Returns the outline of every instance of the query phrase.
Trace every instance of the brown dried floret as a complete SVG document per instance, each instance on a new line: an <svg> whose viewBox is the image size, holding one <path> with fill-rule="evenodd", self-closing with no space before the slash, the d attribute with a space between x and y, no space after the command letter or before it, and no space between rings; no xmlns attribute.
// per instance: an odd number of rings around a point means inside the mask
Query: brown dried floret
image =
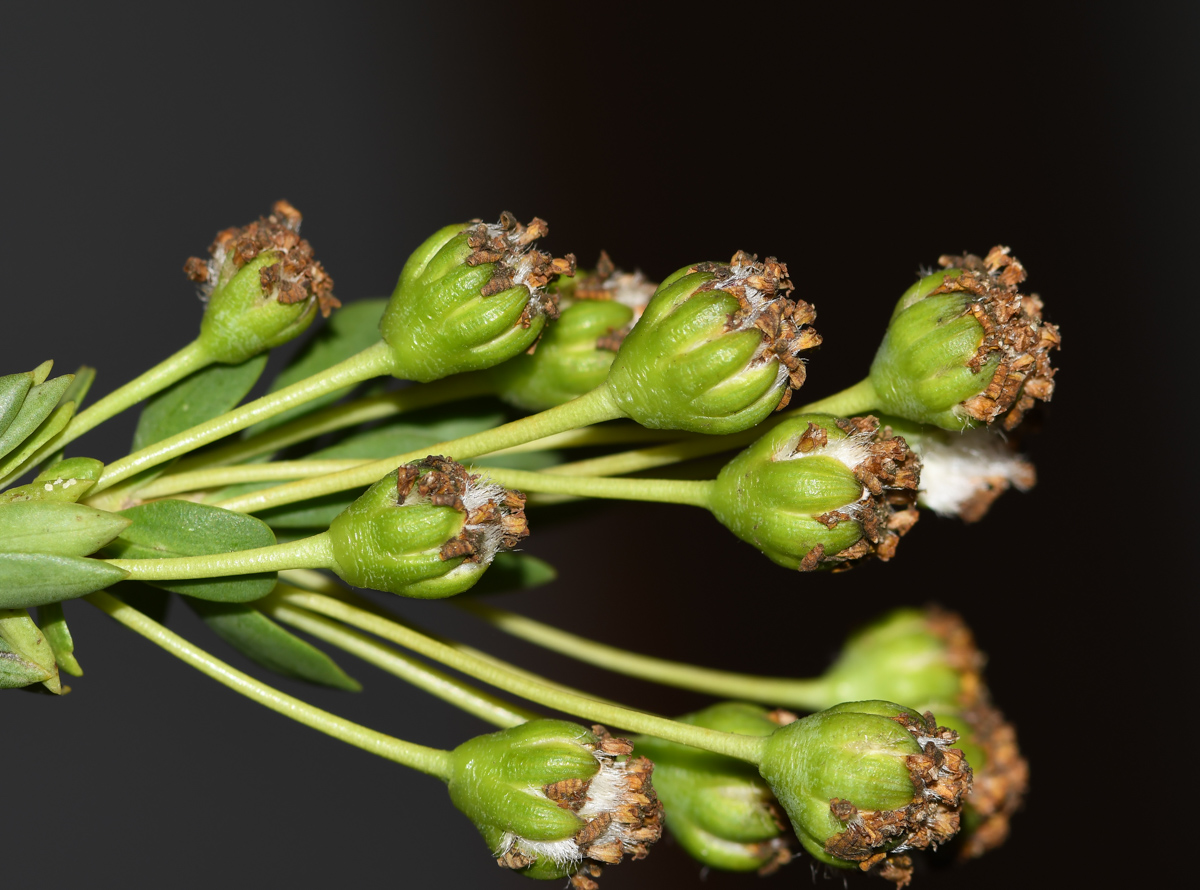
<svg viewBox="0 0 1200 890"><path fill-rule="evenodd" d="M531 297L518 323L527 328L537 315L543 314L552 319L559 317L557 295L544 289L557 276L574 276L576 261L573 253L558 258L530 247L535 241L549 232L545 220L536 217L527 225L521 224L512 213L505 211L501 215L498 223L489 225L475 219L468 228L467 242L473 251L465 260L466 265L496 264L492 276L480 291L481 296L487 297L522 284L529 289Z"/></svg>
<svg viewBox="0 0 1200 890"><path fill-rule="evenodd" d="M902 888L911 880L911 860L889 852L886 848L900 846L906 849L936 848L950 840L958 832L962 802L971 789L972 773L960 750L949 746L958 738L953 730L937 726L932 714L927 712L923 718L902 713L895 718L914 738L923 742L923 752L907 756L906 761L915 794L909 804L893 810L871 810L860 808L851 801L835 798L830 801L830 813L846 827L826 841L825 852L840 859L857 862L863 871L873 870Z"/></svg>
<svg viewBox="0 0 1200 890"><path fill-rule="evenodd" d="M1008 835L1011 818L1022 806L1029 779L1028 761L1020 753L1014 726L990 702L985 690L960 716L970 729L971 740L983 750L984 762L976 771L974 784L967 802L980 819L963 838L960 855L963 859L976 857L1003 844Z"/></svg>
<svg viewBox="0 0 1200 890"><path fill-rule="evenodd" d="M763 338L762 346L754 358L759 362L777 359L787 372L790 388L785 390L779 409L785 408L790 399L792 389L798 389L805 381L806 369L798 353L820 345L822 338L811 325L816 317L816 310L806 301L791 296L794 287L785 265L772 256L758 263L756 255L737 250L728 265L717 263L702 263L692 267L689 272L708 272L714 277L700 286L699 291L719 290L732 294L740 306L730 317L726 330L759 330Z"/></svg>
<svg viewBox="0 0 1200 890"><path fill-rule="evenodd" d="M208 251L212 259L208 261L198 257L188 258L184 265L184 271L188 278L202 285L206 295L216 286L222 267L229 262L236 271L265 251L271 251L280 254L279 262L260 270L260 285L264 294L273 294L280 303L298 303L310 299L315 300L323 316L328 317L332 310L341 305L333 293L333 282L320 263L315 260L311 244L298 235L302 216L288 201L276 201L270 214L243 227L225 229L218 233Z"/></svg>
<svg viewBox="0 0 1200 890"><path fill-rule="evenodd" d="M939 265L962 270L959 275L948 278L931 294L967 292L974 298L965 311L976 319L984 331L983 341L967 366L978 373L987 361L998 356L999 360L985 391L963 402L962 408L971 418L991 424L1003 415L1002 425L1005 430L1012 430L1037 400L1049 401L1053 394L1055 369L1050 365L1049 352L1062 344L1058 327L1042 320L1043 303L1036 295L1022 295L1017 288L1026 276L1025 269L1006 247L996 246L983 258L971 254L939 257Z"/></svg>

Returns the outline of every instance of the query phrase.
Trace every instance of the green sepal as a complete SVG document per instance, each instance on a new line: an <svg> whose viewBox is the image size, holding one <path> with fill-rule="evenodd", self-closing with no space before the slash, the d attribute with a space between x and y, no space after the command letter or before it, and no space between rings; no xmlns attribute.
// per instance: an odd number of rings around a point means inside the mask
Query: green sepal
<svg viewBox="0 0 1200 890"><path fill-rule="evenodd" d="M117 583L128 576L126 572L98 559L42 553L0 553L0 609L28 608L80 597Z"/></svg>
<svg viewBox="0 0 1200 890"><path fill-rule="evenodd" d="M74 655L74 641L66 622L61 603L52 603L38 608L38 625L53 651L56 664L61 671L75 677L82 677L83 671Z"/></svg>
<svg viewBox="0 0 1200 890"><path fill-rule="evenodd" d="M269 250L262 253L227 278L232 269L232 251L221 274L221 280L208 299L197 342L203 351L215 361L226 364L240 364L259 354L289 341L304 331L313 321L318 310L317 300L311 298L290 304L280 303L272 293L264 293L260 279L261 270L281 261L279 252Z"/></svg>
<svg viewBox="0 0 1200 890"><path fill-rule="evenodd" d="M105 549L110 557L124 559L154 559L203 555L253 549L276 544L275 537L267 524L255 517L212 506L179 500L160 500L134 507L120 512L133 523ZM169 591L216 602L249 602L267 595L274 587L276 576L275 571L219 578L171 580L146 582Z"/></svg>
<svg viewBox="0 0 1200 890"><path fill-rule="evenodd" d="M142 409L132 443L132 450L137 451L219 416L233 408L250 392L265 368L268 358L265 353L234 365L215 364L197 371L151 397Z"/></svg>
<svg viewBox="0 0 1200 890"><path fill-rule="evenodd" d="M528 554L512 552L497 553L486 573L471 589L472 595L483 595L521 590L540 586L557 579L557 570L548 562Z"/></svg>
<svg viewBox="0 0 1200 890"><path fill-rule="evenodd" d="M42 682L46 689L55 694L62 694L62 689L58 674L58 669L53 650L44 635L24 609L11 610L0 610L0 637L9 653L15 654L19 660L37 667L38 671L30 671L23 666L14 664L15 680L21 676L43 671L47 676L33 682ZM3 673L0 669L0 686L4 683ZM32 684L20 681L20 687Z"/></svg>
<svg viewBox="0 0 1200 890"><path fill-rule="evenodd" d="M52 500L30 500L0 504L0 552L50 553L68 556L86 556L97 551L129 526L131 520L118 515L75 503Z"/></svg>
<svg viewBox="0 0 1200 890"><path fill-rule="evenodd" d="M188 597L184 600L220 638L247 657L264 667L281 675L356 693L362 689L361 683L347 674L329 655L283 628L251 606L237 603L219 603Z"/></svg>
<svg viewBox="0 0 1200 890"><path fill-rule="evenodd" d="M297 353L272 382L268 391L273 392L324 371L336 364L361 352L379 341L379 322L387 302L387 298L373 298L349 303L332 315L328 321ZM250 436L274 427L337 401L349 392L349 388L324 394L264 420L246 430L242 435Z"/></svg>

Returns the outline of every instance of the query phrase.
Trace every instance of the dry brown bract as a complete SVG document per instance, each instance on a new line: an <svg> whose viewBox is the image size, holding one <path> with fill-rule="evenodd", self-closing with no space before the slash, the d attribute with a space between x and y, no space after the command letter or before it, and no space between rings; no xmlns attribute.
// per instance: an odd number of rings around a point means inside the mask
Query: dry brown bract
<svg viewBox="0 0 1200 890"><path fill-rule="evenodd" d="M430 455L425 460L400 466L397 472L398 505L405 505L414 491L419 502L456 509L466 516L461 532L441 547L440 555L443 560L465 557L464 562L489 562L498 547L502 550L513 549L529 532L524 510L526 498L523 494L496 486L480 485L480 475L469 474L461 464L441 456Z"/></svg>
<svg viewBox="0 0 1200 890"><path fill-rule="evenodd" d="M906 763L914 789L913 801L903 807L884 811L860 809L851 801L835 798L830 801L830 812L847 827L826 841L825 853L843 860L858 862L863 871L877 869L880 875L902 888L911 881L912 864L908 857L896 854L909 849L936 848L950 840L959 830L961 802L971 789L972 773L960 750L949 746L958 738L954 731L937 725L932 714L927 712L922 720L902 713L894 719L924 744L922 753L907 756Z"/></svg>
<svg viewBox="0 0 1200 890"><path fill-rule="evenodd" d="M762 333L763 346L755 355L755 361L778 360L787 372L790 389L786 389L777 410L784 409L790 400L791 390L800 388L805 381L806 369L798 353L819 345L823 340L812 325L816 317L816 310L804 300L791 297L794 285L788 275L786 265L771 257L760 263L754 254L737 251L728 265L716 263L700 263L688 271L710 273L713 277L699 287L698 291L719 290L729 293L738 301L739 307L730 317L726 329L730 331L757 329Z"/></svg>
<svg viewBox="0 0 1200 890"><path fill-rule="evenodd" d="M863 536L849 548L828 555L820 544L807 554L800 565L801 572L831 566L836 570L849 568L852 561L873 555L884 561L894 557L901 537L909 531L919 518L916 502L920 479L920 462L916 454L909 449L903 437L894 435L889 427L879 431L879 421L872 416L836 420L837 426L849 436L871 435L866 457L854 468L855 476L865 489L866 497L856 504L853 513L840 510L818 515L815 519L831 528L843 521L857 521L862 525ZM799 439L796 451L806 453L825 447L828 441L827 433L810 423L809 428Z"/></svg>
<svg viewBox="0 0 1200 890"><path fill-rule="evenodd" d="M473 250L464 262L469 266L496 264L492 276L480 291L481 296L487 297L519 285L525 285L532 295L521 317L520 324L527 329L536 315L544 314L553 319L558 317L557 295L544 289L557 275L574 276L576 261L572 253L559 258L532 248L533 242L549 233L545 220L536 217L527 225L521 224L512 213L505 211L501 215L498 223L490 225L476 219L469 225L467 243Z"/></svg>
<svg viewBox="0 0 1200 890"><path fill-rule="evenodd" d="M974 298L967 311L974 316L984 330L984 338L968 366L977 373L991 358L998 357L999 362L986 389L962 404L963 410L972 418L990 424L1003 414L1002 427L1012 430L1037 400L1049 401L1053 393L1055 371L1050 365L1049 352L1061 344L1058 327L1042 320L1043 302L1035 295L1021 295L1017 287L1026 277L1025 269L1006 247L996 246L982 259L974 255L939 257L940 266L963 270L958 276L948 278L931 294L967 292Z"/></svg>
<svg viewBox="0 0 1200 890"><path fill-rule="evenodd" d="M332 310L342 305L333 294L333 281L314 257L311 244L299 235L302 216L289 202L281 200L275 203L271 214L240 228L230 228L219 232L208 250L212 261L193 256L184 263L184 273L192 280L211 290L217 283L223 267L230 262L234 273L264 252L273 252L280 255L280 262L263 268L259 274L263 294L274 293L279 303L290 304L312 299L316 301L323 316L328 317Z"/></svg>

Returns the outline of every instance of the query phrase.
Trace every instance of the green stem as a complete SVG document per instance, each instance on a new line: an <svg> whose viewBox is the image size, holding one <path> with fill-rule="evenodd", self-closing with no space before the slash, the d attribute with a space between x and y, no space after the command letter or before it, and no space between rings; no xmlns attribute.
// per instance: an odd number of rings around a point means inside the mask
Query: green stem
<svg viewBox="0 0 1200 890"><path fill-rule="evenodd" d="M563 405L485 431L372 462L353 469L264 489L217 502L218 507L248 513L350 489L366 487L400 465L433 454L441 454L459 461L544 438L565 431L620 417L622 413L603 384L591 392Z"/></svg>
<svg viewBox="0 0 1200 890"><path fill-rule="evenodd" d="M107 395L85 410L74 416L64 429L34 455L33 463L39 462L103 422L164 389L192 373L209 365L213 360L197 341L193 341L165 360Z"/></svg>
<svg viewBox="0 0 1200 890"><path fill-rule="evenodd" d="M514 726L539 717L536 712L514 706L495 696L481 691L462 681L401 653L365 634L348 628L341 624L268 597L255 603L257 609L272 618L305 632L361 659L473 715L501 728Z"/></svg>
<svg viewBox="0 0 1200 890"><path fill-rule="evenodd" d="M342 460L304 460L254 463L230 467L218 466L163 476L136 490L136 498L143 501L166 497L175 494L250 482L273 481L307 478L340 471L363 465L369 461L363 459L346 459Z"/></svg>
<svg viewBox="0 0 1200 890"><path fill-rule="evenodd" d="M678 431L647 429L632 422L620 421L614 423L571 430L489 453L490 457L501 457L505 455L559 449L613 445L624 445L642 442L669 442L677 440L680 435Z"/></svg>
<svg viewBox="0 0 1200 890"><path fill-rule="evenodd" d="M709 508L713 480L692 480L605 478L592 476L570 476L492 467L478 468L490 480L511 489L518 489L524 492L560 494L582 497L671 503Z"/></svg>
<svg viewBox="0 0 1200 890"><path fill-rule="evenodd" d="M718 670L661 659L603 644L514 613L469 600L455 602L458 606L477 615L489 624L511 635L560 654L628 676L728 699L745 700L810 710L820 710L829 706L826 684L820 679L810 680L761 676Z"/></svg>
<svg viewBox="0 0 1200 890"><path fill-rule="evenodd" d="M128 572L131 580L152 581L219 577L276 571L295 568L328 568L335 563L328 532L323 533L291 542L247 550L213 554L157 559L110 559L105 561Z"/></svg>
<svg viewBox="0 0 1200 890"><path fill-rule="evenodd" d="M425 384L413 385L391 392L365 397L323 409L239 441L181 460L172 468L171 475L198 470L202 468L239 463L261 455L279 451L291 445L342 429L404 413L490 393L494 387L485 374L463 374Z"/></svg>
<svg viewBox="0 0 1200 890"><path fill-rule="evenodd" d="M447 781L451 772L451 752L405 741L364 727L285 694L233 668L101 590L85 597L87 601L119 622L213 679L249 698L300 723L377 755Z"/></svg>
<svg viewBox="0 0 1200 890"><path fill-rule="evenodd" d="M544 706L600 723L700 748L757 764L765 746L765 739L698 727L562 691L517 675L430 639L388 619L325 596L309 593L285 593L280 596L283 601L339 620L424 655L477 679Z"/></svg>
<svg viewBox="0 0 1200 890"><path fill-rule="evenodd" d="M389 374L394 366L394 358L387 344L381 342L322 372L150 446L108 465L89 494L95 494L128 477L213 441L229 435L267 418L328 392L335 391L373 377Z"/></svg>
<svg viewBox="0 0 1200 890"><path fill-rule="evenodd" d="M877 406L878 397L869 377L839 392L796 409L796 413L823 413L843 417L849 417L861 414Z"/></svg>

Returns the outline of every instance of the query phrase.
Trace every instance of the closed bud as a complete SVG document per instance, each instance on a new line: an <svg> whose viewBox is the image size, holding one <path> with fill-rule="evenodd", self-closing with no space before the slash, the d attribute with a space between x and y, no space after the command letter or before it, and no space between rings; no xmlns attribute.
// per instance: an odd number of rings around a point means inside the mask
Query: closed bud
<svg viewBox="0 0 1200 890"><path fill-rule="evenodd" d="M921 467L903 439L886 434L873 417L846 420L813 413L792 418L776 426L722 468L714 485L710 505L714 514L726 527L781 565L806 571L822 567L839 567L871 554L887 561L894 555L899 539L916 521L915 499Z"/></svg>
<svg viewBox="0 0 1200 890"><path fill-rule="evenodd" d="M332 521L329 532L337 574L352 585L420 598L443 598L463 592L477 581L499 550L511 549L529 533L524 514L524 496L469 475L461 465L442 457L433 456L405 465L381 479Z"/></svg>
<svg viewBox="0 0 1200 890"><path fill-rule="evenodd" d="M184 265L185 274L199 285L201 296L207 303L198 342L215 361L234 365L290 340L305 331L319 310L324 317L341 304L332 294L333 281L314 257L310 243L299 236L301 214L286 201L277 201L271 214L243 227L222 230L209 248L210 259L191 257Z"/></svg>
<svg viewBox="0 0 1200 890"><path fill-rule="evenodd" d="M593 890L601 863L616 864L627 855L640 860L661 834L661 808L649 779L653 765L644 757L631 757L632 744L612 737L599 725L590 730L566 721L541 719L469 740L453 751L449 788L452 801L478 827L499 865L539 879L559 879L572 875L571 885L579 890Z"/></svg>
<svg viewBox="0 0 1200 890"><path fill-rule="evenodd" d="M1027 277L1023 266L1003 247L994 247L983 260L976 256L940 257L943 270L922 278L901 297L871 368L870 380L877 396L877 406L886 413L952 430L997 422L1007 431L1015 427L1036 399L1049 401L1055 387L1048 353L1061 345L1057 326L1041 320L1042 304L1038 296L1021 295L1017 286Z"/></svg>
<svg viewBox="0 0 1200 890"><path fill-rule="evenodd" d="M529 411L546 410L588 393L604 382L621 343L642 313L655 288L639 273L624 273L616 269L603 252L595 272L562 282L559 289L561 315L531 350L498 366L493 372L497 394L511 404Z"/></svg>
<svg viewBox="0 0 1200 890"><path fill-rule="evenodd" d="M957 737L953 731L935 724L932 713L923 715L888 701L866 701L838 705L781 727L768 738L759 769L786 811L801 844L816 859L840 867L873 870L902 887L911 879L911 861L901 851L937 847L953 838L959 829L962 800L971 789L971 769L960 750L952 746Z"/></svg>
<svg viewBox="0 0 1200 890"><path fill-rule="evenodd" d="M724 435L748 429L788 402L791 389L802 385L806 373L799 353L820 343L820 337L811 325L816 313L808 303L790 296L794 287L783 264L770 257L760 264L753 255L738 251L729 264L704 263L680 269L661 284L640 320L623 342L606 380L614 400L628 416L644 426Z"/></svg>
<svg viewBox="0 0 1200 890"><path fill-rule="evenodd" d="M549 229L539 218L524 226L506 211L495 225L478 221L442 228L421 245L407 261L381 321L380 330L395 359L394 376L425 382L463 372L489 368L520 354L536 342L548 318L557 318L557 295L549 286L558 276L574 274L575 257L554 258L531 245Z"/></svg>
<svg viewBox="0 0 1200 890"><path fill-rule="evenodd" d="M755 871L767 875L788 862L792 856L786 837L786 824L768 784L751 765L735 759L681 744L648 737L636 739L637 750L654 761L654 785L664 808L667 828L689 855L707 867L731 871ZM676 719L681 722L725 732L764 737L772 734L781 724L795 720L795 715L741 702L724 702Z"/></svg>

